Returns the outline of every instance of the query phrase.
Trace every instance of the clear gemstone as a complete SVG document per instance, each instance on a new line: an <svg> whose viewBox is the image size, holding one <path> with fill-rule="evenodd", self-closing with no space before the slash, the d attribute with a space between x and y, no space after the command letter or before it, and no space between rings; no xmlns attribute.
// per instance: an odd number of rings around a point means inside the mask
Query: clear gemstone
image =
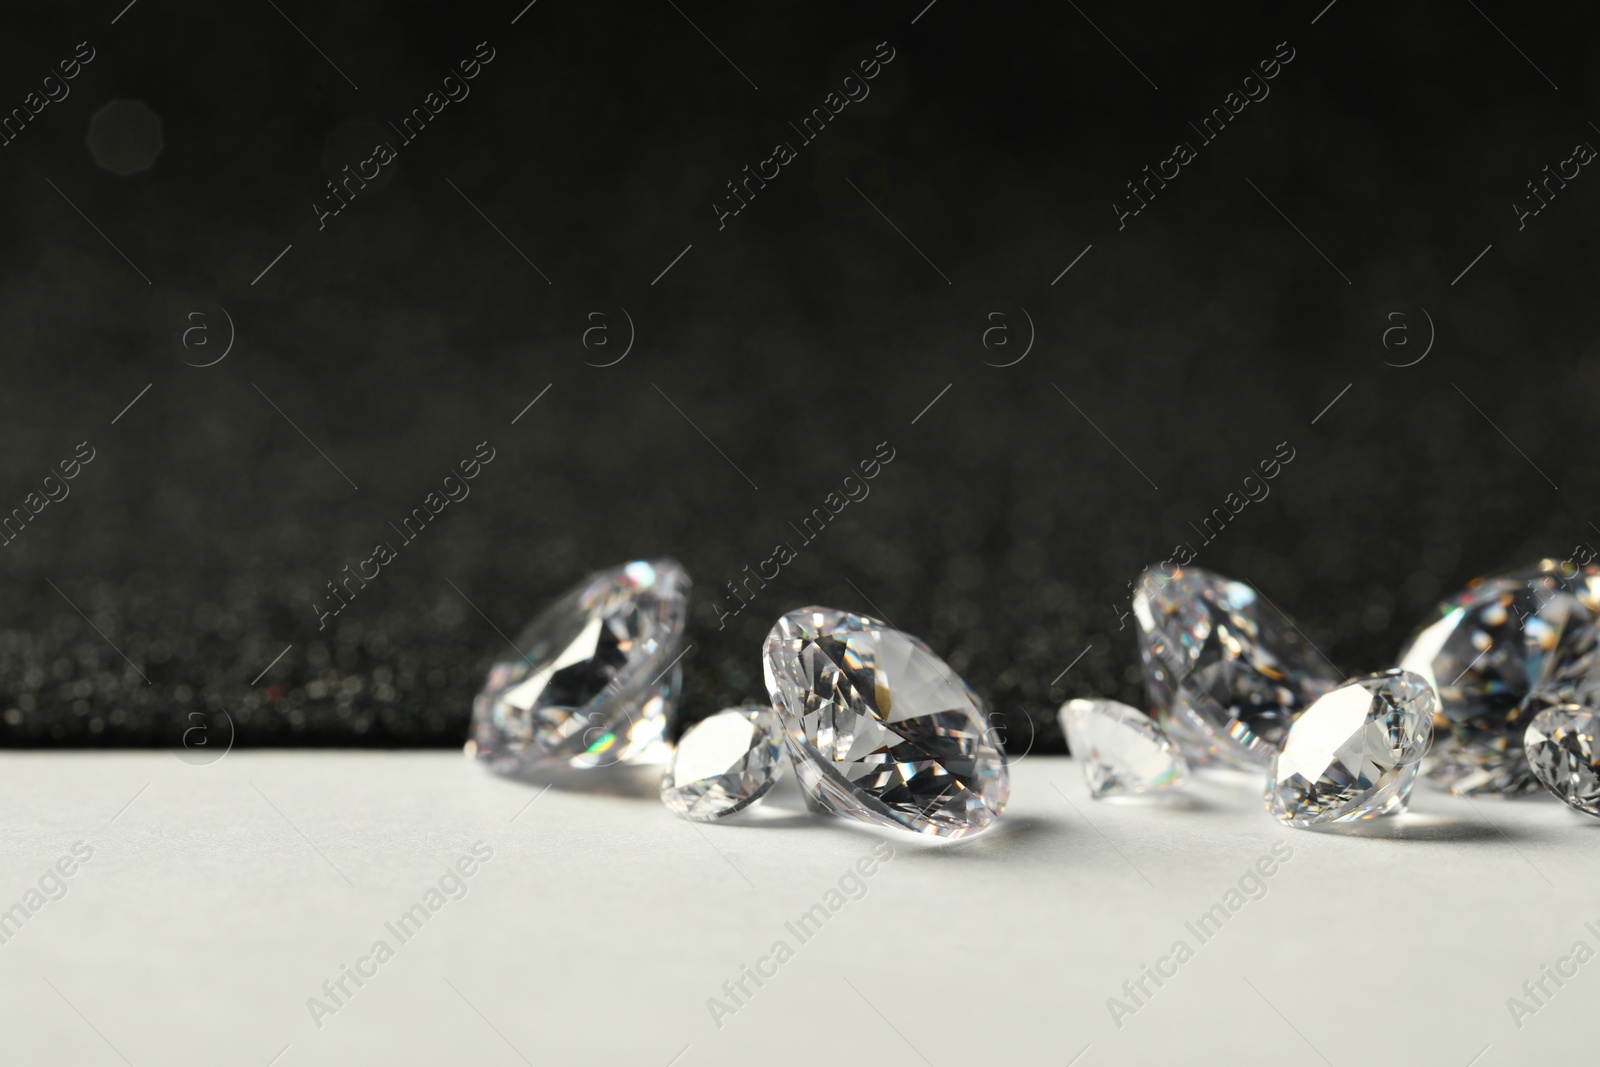
<svg viewBox="0 0 1600 1067"><path fill-rule="evenodd" d="M1422 758L1429 746L1437 700L1432 685L1414 673L1395 669L1354 679L1319 698L1295 720L1272 764L1266 797L1269 809L1282 822L1299 827L1356 821L1403 811Z"/></svg>
<svg viewBox="0 0 1600 1067"><path fill-rule="evenodd" d="M1576 809L1591 815L1600 816L1600 713L1589 707L1568 704L1545 708L1534 716L1525 733L1525 750L1532 773L1549 791Z"/></svg>
<svg viewBox="0 0 1600 1067"><path fill-rule="evenodd" d="M757 801L781 778L783 767L783 733L774 711L768 706L748 705L723 710L691 726L680 739L661 782L660 795L667 807L693 821L712 821L737 812Z"/></svg>
<svg viewBox="0 0 1600 1067"><path fill-rule="evenodd" d="M1107 699L1074 699L1061 706L1058 716L1072 753L1079 766L1093 798L1164 791L1184 785L1188 777L1187 763L1178 748L1147 715L1125 704Z"/></svg>
<svg viewBox="0 0 1600 1067"><path fill-rule="evenodd" d="M566 766L589 769L619 762L660 763L666 758L665 728L680 686L681 670L676 663L683 637L690 579L678 562L664 560L633 562L596 573L552 604L523 631L515 643L517 653L496 662L474 703L473 734L467 750L499 772Z"/></svg>
<svg viewBox="0 0 1600 1067"><path fill-rule="evenodd" d="M1133 601L1148 696L1165 731L1196 764L1214 759L1253 770L1268 765L1295 714L1338 683L1338 673L1283 614L1249 585L1200 569L1187 567L1166 572L1148 568L1140 577Z"/></svg>
<svg viewBox="0 0 1600 1067"><path fill-rule="evenodd" d="M818 806L837 815L896 826L931 835L954 838L984 829L1001 813L1009 795L1009 777L1004 756L985 719L982 702L956 673L920 641L872 617L812 606L788 613L771 629L764 646L764 677L801 785Z"/></svg>
<svg viewBox="0 0 1600 1067"><path fill-rule="evenodd" d="M1550 626L1543 639L1552 643L1552 633L1560 631L1545 659L1545 667L1534 683L1524 717L1529 720L1545 707L1562 704L1577 704L1589 707L1600 706L1600 573L1584 576L1584 582L1570 581L1565 583L1574 595L1564 618L1558 621L1550 605L1541 613L1549 617L1540 623Z"/></svg>
<svg viewBox="0 0 1600 1067"><path fill-rule="evenodd" d="M1600 612L1600 568L1546 560L1520 571L1476 581L1437 608L1402 649L1398 666L1424 676L1439 692L1441 730L1449 729L1428 769L1429 777L1462 794L1517 795L1539 788L1523 754L1523 736L1532 717L1546 705L1582 701L1600 686L1600 656L1596 655L1595 621Z"/></svg>

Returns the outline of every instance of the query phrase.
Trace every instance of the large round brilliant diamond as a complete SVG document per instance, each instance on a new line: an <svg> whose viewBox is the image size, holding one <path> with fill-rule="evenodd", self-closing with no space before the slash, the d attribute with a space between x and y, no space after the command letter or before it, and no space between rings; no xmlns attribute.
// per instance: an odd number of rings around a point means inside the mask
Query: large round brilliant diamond
<svg viewBox="0 0 1600 1067"><path fill-rule="evenodd" d="M1269 764L1294 715L1336 684L1339 674L1279 610L1249 585L1195 567L1166 571L1151 568L1142 574L1132 600L1148 694L1163 727L1194 763L1216 758L1248 770Z"/></svg>
<svg viewBox="0 0 1600 1067"><path fill-rule="evenodd" d="M981 701L954 671L919 640L871 617L813 606L787 614L776 623L764 644L764 673L768 692L785 728L786 742L801 784L819 806L838 815L953 839L984 829L1002 812L1010 791L1004 754L989 732Z"/></svg>
<svg viewBox="0 0 1600 1067"><path fill-rule="evenodd" d="M1318 699L1295 720L1272 764L1266 796L1268 808L1281 821L1299 827L1352 822L1404 811L1419 765L1432 740L1432 721L1438 705L1433 687L1418 674L1396 669L1351 680Z"/></svg>
<svg viewBox="0 0 1600 1067"><path fill-rule="evenodd" d="M680 669L676 664L683 636L690 579L675 560L637 561L596 573L548 607L517 637L515 653L496 662L474 703L473 730L468 750L499 772L565 766L591 769L623 761L637 763L663 762L669 752L662 737L679 688Z"/></svg>

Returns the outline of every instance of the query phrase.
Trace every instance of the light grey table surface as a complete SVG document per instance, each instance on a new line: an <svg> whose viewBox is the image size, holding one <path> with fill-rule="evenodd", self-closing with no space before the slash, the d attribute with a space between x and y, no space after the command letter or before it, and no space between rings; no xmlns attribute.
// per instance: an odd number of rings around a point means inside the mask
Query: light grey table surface
<svg viewBox="0 0 1600 1067"><path fill-rule="evenodd" d="M1600 962L1571 955L1577 942L1600 951L1600 826L1552 802L1469 802L1419 787L1410 813L1362 836L1291 831L1264 814L1255 782L1236 776L1202 777L1181 800L1147 805L1090 802L1070 759L1032 756L1013 767L1012 805L996 831L951 848L808 816L789 795L745 825L691 825L665 811L647 779L601 774L586 791L497 780L455 753L233 752L211 766L191 766L166 753L0 755L4 841L0 921L0 1064L162 1065L527 1064L1058 1064L1513 1064L1592 1061L1600 1040ZM1575 972L1534 1002L1522 988L1546 966ZM1169 973L1158 986L1143 965Z"/></svg>

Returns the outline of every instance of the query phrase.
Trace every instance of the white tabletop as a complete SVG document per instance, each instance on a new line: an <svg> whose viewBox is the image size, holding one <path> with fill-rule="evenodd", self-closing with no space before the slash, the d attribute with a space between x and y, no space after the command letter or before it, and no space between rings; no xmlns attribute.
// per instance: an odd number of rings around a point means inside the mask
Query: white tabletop
<svg viewBox="0 0 1600 1067"><path fill-rule="evenodd" d="M540 1064L1080 1064L1510 1064L1592 1061L1600 1040L1600 962L1570 956L1577 941L1600 952L1600 825L1553 802L1469 802L1419 788L1410 815L1383 823L1381 837L1292 831L1264 814L1256 784L1243 778L1203 778L1181 799L1145 806L1089 801L1070 759L1032 756L1014 767L1010 810L994 832L950 847L894 835L892 859L874 831L802 813L794 797L779 797L764 817L739 826L687 824L658 804L650 782L598 774L591 792L497 780L455 753L235 752L207 767L158 753L0 755L0 806L5 825L0 890L0 936L0 1062L157 1065ZM1521 987L1548 966L1575 973L1534 1001ZM1157 987L1142 965L1169 973ZM1511 996L1530 1008L1512 1019ZM394 925L420 903L411 926Z"/></svg>

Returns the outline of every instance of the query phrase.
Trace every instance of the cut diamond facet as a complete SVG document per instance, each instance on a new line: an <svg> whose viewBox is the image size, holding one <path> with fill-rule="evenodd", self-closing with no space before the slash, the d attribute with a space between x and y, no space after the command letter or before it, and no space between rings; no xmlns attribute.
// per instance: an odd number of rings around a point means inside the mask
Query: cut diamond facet
<svg viewBox="0 0 1600 1067"><path fill-rule="evenodd" d="M690 727L678 743L661 782L660 795L665 806L691 820L709 822L741 811L766 794L782 776L784 751L782 728L770 706L749 705L722 710Z"/></svg>
<svg viewBox="0 0 1600 1067"><path fill-rule="evenodd" d="M1166 733L1178 743L1192 763L1215 758L1248 770L1267 766L1295 714L1338 683L1338 673L1278 609L1248 585L1195 567L1165 570L1149 568L1140 576L1132 603L1139 634L1141 659L1150 700Z"/></svg>
<svg viewBox="0 0 1600 1067"><path fill-rule="evenodd" d="M1353 679L1319 698L1295 720L1272 764L1266 797L1269 810L1282 822L1299 827L1350 822L1403 811L1422 758L1429 746L1437 700L1433 687L1422 676L1396 669Z"/></svg>
<svg viewBox="0 0 1600 1067"><path fill-rule="evenodd" d="M1589 815L1600 816L1600 713L1591 708L1568 704L1545 708L1534 716L1525 733L1525 750L1532 773L1550 792L1574 808Z"/></svg>
<svg viewBox="0 0 1600 1067"><path fill-rule="evenodd" d="M1143 713L1121 702L1104 699L1073 699L1059 709L1059 721L1093 798L1164 791L1182 786L1188 779L1187 763L1176 745L1164 735L1159 726Z"/></svg>
<svg viewBox="0 0 1600 1067"><path fill-rule="evenodd" d="M1462 794L1517 795L1539 788L1523 754L1523 736L1533 715L1550 704L1583 702L1600 687L1600 666L1595 625L1600 613L1600 566L1545 560L1516 572L1474 581L1461 593L1442 603L1402 649L1398 666L1424 676L1436 689L1440 700L1440 728L1449 728L1428 768L1429 777Z"/></svg>
<svg viewBox="0 0 1600 1067"><path fill-rule="evenodd" d="M515 643L518 654L497 660L474 703L473 732L467 750L499 772L557 767L594 768L619 762L660 763L669 754L663 735L680 686L681 668L676 664L686 620L689 576L675 560L637 561L596 573L552 604L523 631Z"/></svg>
<svg viewBox="0 0 1600 1067"><path fill-rule="evenodd" d="M810 607L788 613L777 622L763 645L765 683L785 730L786 743L802 787L820 807L837 815L955 839L985 828L1001 813L1009 796L1009 778L1004 755L985 721L982 702L956 673L920 641L874 618L826 608Z"/></svg>

